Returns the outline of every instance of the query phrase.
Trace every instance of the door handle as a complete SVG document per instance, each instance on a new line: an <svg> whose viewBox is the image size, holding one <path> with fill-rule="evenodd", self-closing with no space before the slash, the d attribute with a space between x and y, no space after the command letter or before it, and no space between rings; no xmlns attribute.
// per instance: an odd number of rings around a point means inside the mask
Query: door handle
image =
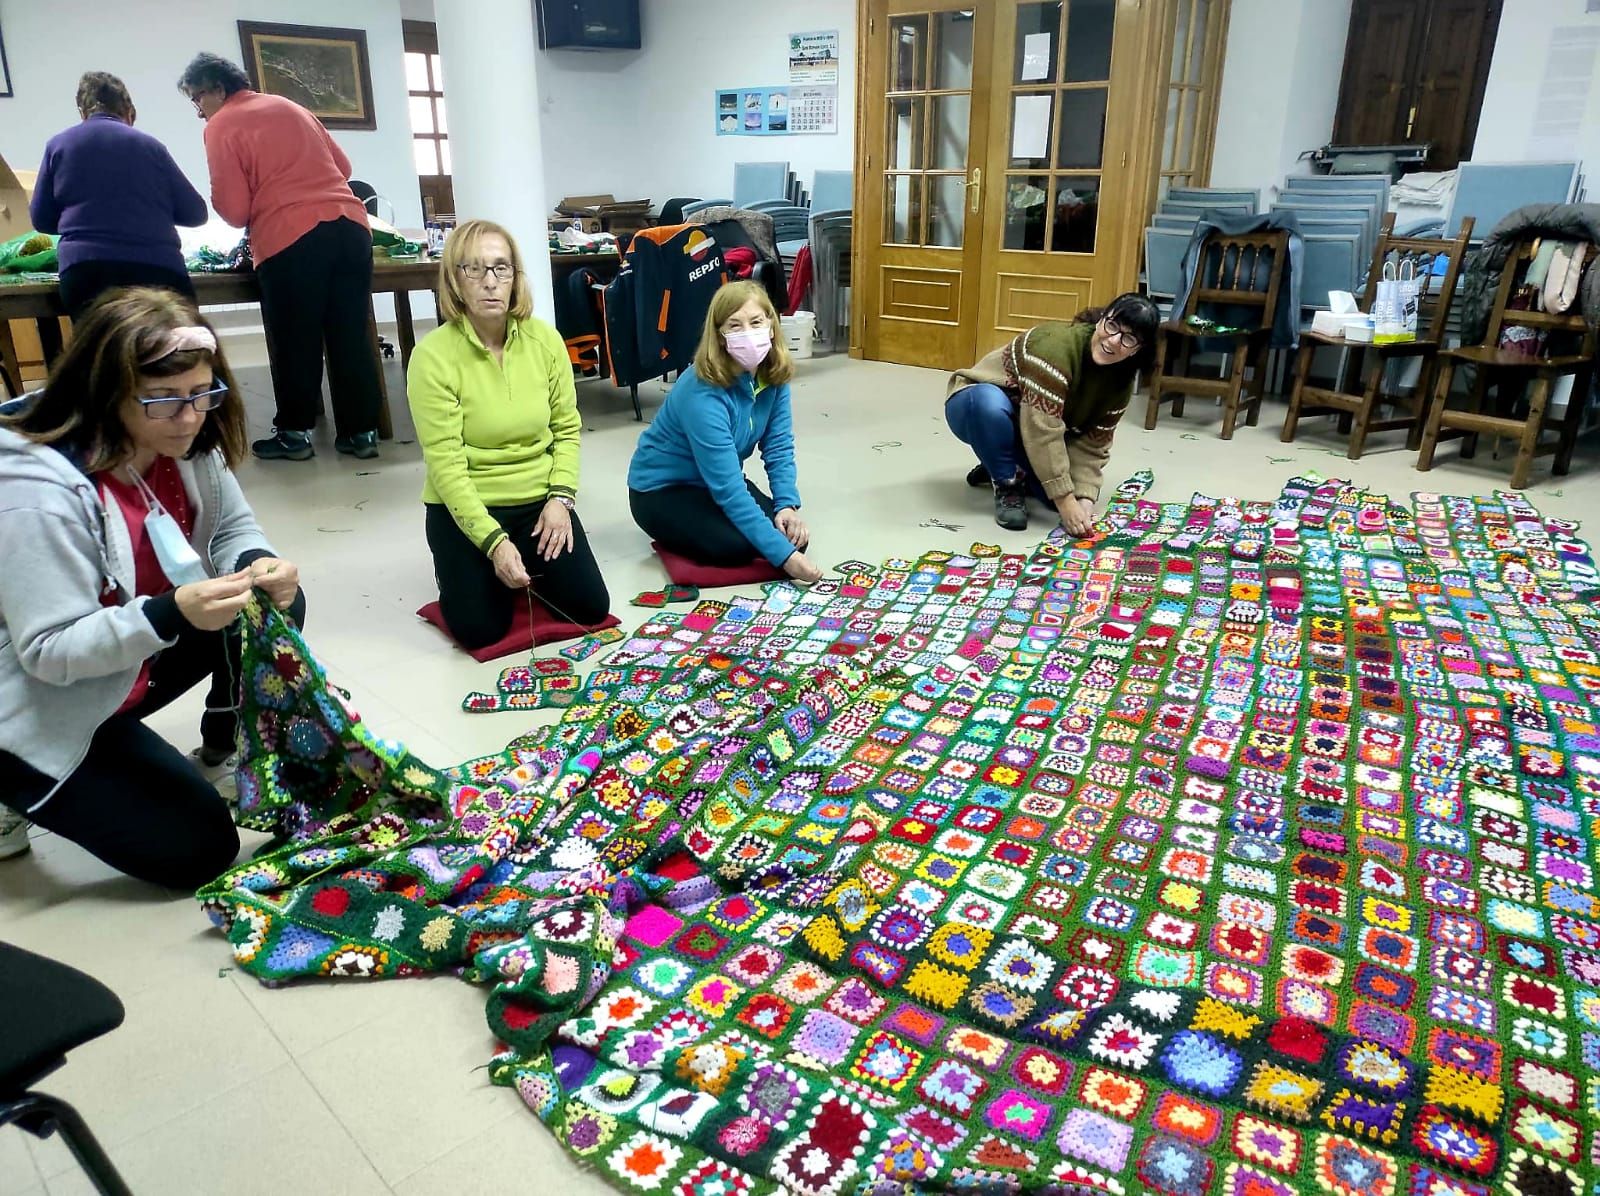
<svg viewBox="0 0 1600 1196"><path fill-rule="evenodd" d="M974 167L965 185L968 192L968 203L969 211L975 214L980 210L981 202L982 173L981 168Z"/></svg>

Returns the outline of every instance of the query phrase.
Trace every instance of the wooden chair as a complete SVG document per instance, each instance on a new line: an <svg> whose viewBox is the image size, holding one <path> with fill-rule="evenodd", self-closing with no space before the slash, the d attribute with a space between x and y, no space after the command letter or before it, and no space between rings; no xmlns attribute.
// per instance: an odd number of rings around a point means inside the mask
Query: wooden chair
<svg viewBox="0 0 1600 1196"><path fill-rule="evenodd" d="M1221 398L1225 407L1221 438L1230 440L1235 429L1247 365L1255 366L1249 385L1247 425L1257 424L1278 294L1287 257L1288 230L1280 229L1244 234L1209 233L1200 249L1199 267L1181 313L1161 325L1157 333L1157 353L1145 416L1145 429L1155 429L1161 403L1171 402L1173 415L1182 417L1185 395ZM1231 342L1231 367L1226 378L1191 377L1186 371L1199 340L1219 340ZM1221 318L1233 326L1227 332L1194 326L1186 322L1203 305L1223 313ZM1231 314L1242 310L1244 319Z"/></svg>
<svg viewBox="0 0 1600 1196"><path fill-rule="evenodd" d="M1480 434L1516 439L1518 445L1510 486L1522 490L1527 484L1535 456L1554 453L1553 473L1561 477L1569 472L1574 445L1589 392L1596 354L1596 336L1578 310L1558 315L1508 306L1539 245L1538 237L1518 241L1503 270L1483 343L1441 353L1440 365L1416 469L1431 470L1436 447L1442 438L1463 437L1462 458L1474 456ZM1546 332L1546 353L1528 357L1500 348L1502 330L1518 325ZM1455 370L1460 363L1474 366L1476 374L1464 409L1446 409ZM1548 401L1553 380L1566 375L1574 376L1572 391L1563 419L1555 420L1548 417ZM1514 407L1526 389L1527 413L1519 417ZM1493 410L1485 411L1485 400L1492 386L1495 394ZM1548 429L1558 433L1554 440L1541 442L1541 433ZM1590 245L1587 256L1592 261L1596 248Z"/></svg>
<svg viewBox="0 0 1600 1196"><path fill-rule="evenodd" d="M1412 259L1423 285L1419 296L1418 335L1416 341L1390 344L1351 344L1342 337L1309 332L1302 333L1289 405L1280 437L1283 442L1293 442L1302 415L1338 413L1340 431L1350 433L1346 456L1353 461L1361 458L1369 433L1403 428L1407 429L1407 450L1415 451L1419 444L1457 280L1473 225L1472 217L1465 218L1455 239L1414 238L1393 236L1394 213L1387 213L1384 218L1369 271L1361 310L1372 312L1385 261L1394 253L1398 260ZM1421 358L1420 376L1408 397L1386 396L1379 392L1390 361ZM1354 352L1343 356L1330 389L1307 385L1307 377L1317 348L1327 346L1351 348ZM1405 407L1405 413L1386 420L1374 420L1379 405L1386 402ZM1431 268L1441 256L1448 262L1441 281ZM1349 379L1363 379L1360 390L1350 391Z"/></svg>

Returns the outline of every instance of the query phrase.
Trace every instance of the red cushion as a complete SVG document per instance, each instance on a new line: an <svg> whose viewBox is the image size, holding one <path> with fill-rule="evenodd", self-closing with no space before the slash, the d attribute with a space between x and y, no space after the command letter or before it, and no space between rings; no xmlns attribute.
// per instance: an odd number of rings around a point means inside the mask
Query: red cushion
<svg viewBox="0 0 1600 1196"><path fill-rule="evenodd" d="M669 577L674 583L702 588L728 587L783 579L787 575L760 556L742 564L731 566L716 566L700 564L678 554L653 541L651 546L662 562Z"/></svg>
<svg viewBox="0 0 1600 1196"><path fill-rule="evenodd" d="M621 619L609 613L603 622L591 627L587 627L558 620L541 604L535 603L531 629L527 604L519 602L514 607L510 627L502 640L479 649L465 649L476 661L485 662L504 656L531 651L534 646L579 638L595 631L618 626ZM418 610L417 615L450 636L450 631L443 618L439 601L432 601Z"/></svg>

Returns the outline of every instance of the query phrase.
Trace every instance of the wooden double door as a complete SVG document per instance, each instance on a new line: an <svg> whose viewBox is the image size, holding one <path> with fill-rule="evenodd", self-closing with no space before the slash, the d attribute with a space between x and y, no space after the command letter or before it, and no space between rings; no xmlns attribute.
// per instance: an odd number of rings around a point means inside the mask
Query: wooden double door
<svg viewBox="0 0 1600 1196"><path fill-rule="evenodd" d="M1155 183L1160 142L1156 105L1167 89L1166 63L1158 62L1162 0L867 0L862 32L863 76L858 123L858 188L854 292L860 348L867 358L943 368L963 366L1039 321L1065 319L1134 286L1141 232Z"/></svg>

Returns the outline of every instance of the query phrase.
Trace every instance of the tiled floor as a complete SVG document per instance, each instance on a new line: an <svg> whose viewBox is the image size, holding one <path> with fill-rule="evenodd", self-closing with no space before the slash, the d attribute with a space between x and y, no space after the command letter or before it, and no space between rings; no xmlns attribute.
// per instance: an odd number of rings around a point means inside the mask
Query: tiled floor
<svg viewBox="0 0 1600 1196"><path fill-rule="evenodd" d="M70 844L38 835L31 855L0 865L0 938L81 966L114 987L128 1007L124 1027L77 1052L46 1087L78 1105L136 1191L170 1193L495 1191L561 1185L574 1194L602 1191L599 1181L571 1164L512 1092L489 1086L483 1068L492 1050L480 992L453 978L266 989L230 967L230 953L191 900L118 878ZM500 665L477 665L411 614L434 594L418 499L423 469L402 410L396 410L399 436L375 463L337 459L326 436L312 464L244 464L240 478L279 551L299 563L310 602L309 641L370 723L440 764L495 750L526 725L529 715L464 715L458 705L468 690L490 688ZM984 539L1020 550L1050 526L1037 508L1032 533L1006 534L992 523L989 496L961 484L970 459L941 420L942 376L930 371L822 357L806 364L794 388L801 484L820 562L902 555ZM1432 475L1417 475L1397 433L1380 436L1363 462L1349 463L1326 421L1309 421L1295 445L1278 442L1282 403L1267 403L1261 428L1243 428L1232 443L1218 441L1216 408L1191 400L1188 416L1144 433L1139 398L1116 442L1110 483L1141 467L1156 471L1154 498L1180 500L1196 490L1270 497L1297 470L1349 477L1397 496L1418 489L1474 493L1505 485L1510 464L1483 451L1475 463L1458 463L1450 446ZM626 599L665 581L627 515L624 474L637 431L625 393L591 382L579 387L585 423L582 513L620 615L631 624L646 614ZM0 1196L90 1190L59 1142L40 1145L10 1127L0 1130ZM1574 518L1600 509L1600 456L1591 442L1567 479L1538 474L1529 496L1546 511ZM258 427L270 419L258 345L244 343L238 354ZM159 718L157 728L186 750L195 740L198 694ZM644 387L647 411L660 402L662 386ZM390 365L390 388L401 394L399 366Z"/></svg>

